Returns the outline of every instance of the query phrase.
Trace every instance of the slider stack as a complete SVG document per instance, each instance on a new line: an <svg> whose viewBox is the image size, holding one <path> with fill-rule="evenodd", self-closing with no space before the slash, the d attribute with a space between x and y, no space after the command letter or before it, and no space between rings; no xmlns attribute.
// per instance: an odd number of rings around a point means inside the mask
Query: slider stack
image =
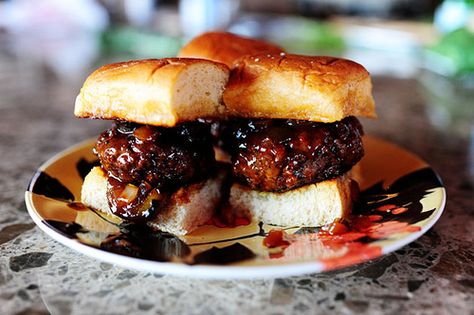
<svg viewBox="0 0 474 315"><path fill-rule="evenodd" d="M352 61L329 57L304 56L287 54L279 47L272 44L227 33L212 32L201 35L183 47L178 58L135 61L110 65L98 69L87 79L76 101L75 114L79 117L117 120L113 127L101 134L94 149L101 163L86 177L82 191L82 200L85 205L127 221L144 222L157 229L179 235L188 234L217 215L231 222L234 218L244 216L256 221L283 226L320 226L349 215L357 190L357 185L351 177L351 169L363 157L362 128L356 116L375 117L370 77L364 67Z"/></svg>

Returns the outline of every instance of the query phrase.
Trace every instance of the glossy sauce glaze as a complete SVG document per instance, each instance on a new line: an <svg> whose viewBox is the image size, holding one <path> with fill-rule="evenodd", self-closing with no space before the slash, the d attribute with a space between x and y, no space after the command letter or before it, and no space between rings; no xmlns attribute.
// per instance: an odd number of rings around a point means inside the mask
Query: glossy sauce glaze
<svg viewBox="0 0 474 315"><path fill-rule="evenodd" d="M348 117L340 121L332 123L324 123L294 120L274 119L237 119L219 123L213 127L213 134L221 139L219 143L223 149L230 153L232 162L233 173L237 180L255 190L277 192L283 192L309 184L337 177L350 170L352 166L360 160L364 154L362 140L363 130L358 120L354 117Z"/></svg>
<svg viewBox="0 0 474 315"><path fill-rule="evenodd" d="M94 149L108 178L108 191L107 195L110 207L113 213L124 219L143 221L151 218L158 207L152 206L165 203L171 193L180 187L206 179L214 171L215 161L209 125L199 122L185 123L172 128L157 127L124 122L116 122L115 126L101 134Z"/></svg>
<svg viewBox="0 0 474 315"><path fill-rule="evenodd" d="M167 198L167 194L162 194L159 189L153 188L146 182L142 182L137 186L125 183L109 175L107 179L108 185L107 194L110 210L116 215L126 220L141 221L151 218L156 211L156 206L162 202Z"/></svg>

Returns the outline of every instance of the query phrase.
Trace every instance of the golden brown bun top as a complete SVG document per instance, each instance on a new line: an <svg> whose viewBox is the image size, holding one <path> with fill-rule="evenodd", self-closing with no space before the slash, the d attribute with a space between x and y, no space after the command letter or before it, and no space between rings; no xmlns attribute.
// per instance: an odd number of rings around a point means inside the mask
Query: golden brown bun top
<svg viewBox="0 0 474 315"><path fill-rule="evenodd" d="M208 60L185 58L164 58L122 62L104 66L95 71L88 77L76 99L75 112L76 117L106 119L117 119L146 124L161 126L173 126L181 122L194 120L198 118L219 118L225 109L222 105L222 94L228 80L229 70L225 65Z"/></svg>
<svg viewBox="0 0 474 315"><path fill-rule="evenodd" d="M181 57L192 57L208 59L223 63L230 67L232 67L235 61L246 55L252 55L262 53L275 53L277 54L284 51L281 47L264 41L244 37L226 32L208 32L194 38L182 48L178 54Z"/></svg>
<svg viewBox="0 0 474 315"><path fill-rule="evenodd" d="M224 94L224 102L228 111L233 116L259 118L277 118L296 119L327 122L331 122L340 120L347 116L358 116L375 117L375 107L371 91L372 86L369 74L363 66L355 62L334 57L282 54L262 54L244 57L235 64Z"/></svg>

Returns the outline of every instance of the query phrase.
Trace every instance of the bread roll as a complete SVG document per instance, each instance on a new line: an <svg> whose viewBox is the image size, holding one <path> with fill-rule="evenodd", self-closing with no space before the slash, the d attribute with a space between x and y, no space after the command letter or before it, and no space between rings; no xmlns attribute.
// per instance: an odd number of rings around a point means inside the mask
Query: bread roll
<svg viewBox="0 0 474 315"><path fill-rule="evenodd" d="M241 217L247 217L257 221L261 221L267 224L272 224L282 226L308 226L312 227L321 226L332 222L338 218L344 218L348 216L352 208L351 185L351 179L349 174L345 174L335 179L328 180L314 184L304 186L284 193L264 192L255 191L239 184L234 184L231 189L229 203L234 215Z"/></svg>
<svg viewBox="0 0 474 315"><path fill-rule="evenodd" d="M157 214L152 220L147 222L147 224L159 230L171 233L177 235L184 235L191 232L211 219L217 207L221 201L221 187L224 175L220 173L218 175L205 181L193 184L179 189L171 196L171 200L167 206L161 208ZM81 200L83 204L98 211L113 215L108 205L107 194L107 179L100 167L94 167L86 177L83 184L81 194Z"/></svg>
<svg viewBox="0 0 474 315"><path fill-rule="evenodd" d="M231 77L224 93L224 103L230 115L239 117L296 119L323 122L332 122L340 120L347 116L358 116L375 117L375 108L371 92L372 86L369 74L363 66L352 61L337 58L317 56L316 57L285 54L270 55L262 54L254 56L245 57L239 61L231 72Z"/></svg>
<svg viewBox="0 0 474 315"><path fill-rule="evenodd" d="M105 119L119 119L138 123L171 127L181 122L195 120L199 118L212 118L219 117L224 109L221 103L222 93L228 80L229 70L225 65L206 60L179 58L167 58L165 59L152 59L111 64L101 67L89 76L77 97L74 112L77 117Z"/></svg>
<svg viewBox="0 0 474 315"><path fill-rule="evenodd" d="M207 32L193 39L183 47L177 55L181 57L189 57L202 58L217 61L225 64L231 68L236 60L244 56L262 53L273 53L277 54L284 51L282 48L270 43L263 41L240 36L231 33L223 32Z"/></svg>

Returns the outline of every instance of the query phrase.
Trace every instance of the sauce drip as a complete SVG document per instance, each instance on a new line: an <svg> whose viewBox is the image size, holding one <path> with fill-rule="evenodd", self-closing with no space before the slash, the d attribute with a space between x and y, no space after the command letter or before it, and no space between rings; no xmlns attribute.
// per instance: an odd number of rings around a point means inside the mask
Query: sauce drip
<svg viewBox="0 0 474 315"><path fill-rule="evenodd" d="M83 204L84 203L78 202L71 202L67 204L68 207L74 210L79 211L87 211L90 209Z"/></svg>
<svg viewBox="0 0 474 315"><path fill-rule="evenodd" d="M329 224L322 226L318 233L319 235L323 236L327 236L340 235L349 232L349 227L340 220L335 220L335 221Z"/></svg>
<svg viewBox="0 0 474 315"><path fill-rule="evenodd" d="M282 230L278 230L274 229L269 231L269 232L266 236L263 241L264 246L268 248L285 247L289 245L290 243L286 240L285 239L286 233Z"/></svg>
<svg viewBox="0 0 474 315"><path fill-rule="evenodd" d="M213 225L220 228L229 228L248 225L252 222L247 218L243 217L236 217L231 219L230 223L227 218L221 218L220 216L216 215L215 215L205 224L209 225Z"/></svg>
<svg viewBox="0 0 474 315"><path fill-rule="evenodd" d="M108 185L107 194L110 210L116 215L124 219L134 221L147 220L153 216L164 196L158 189L154 189L146 182L142 182L137 186L125 183L111 176L108 176Z"/></svg>
<svg viewBox="0 0 474 315"><path fill-rule="evenodd" d="M151 219L159 206L164 206L171 194L183 186L199 182L209 177L215 171L215 161L209 125L199 122L191 122L180 124L172 128L161 127L116 121L113 127L105 131L100 135L93 151L98 157L102 167L108 178L108 190L107 195L110 208L113 213L125 220L141 221ZM186 198L186 194L180 197Z"/></svg>

